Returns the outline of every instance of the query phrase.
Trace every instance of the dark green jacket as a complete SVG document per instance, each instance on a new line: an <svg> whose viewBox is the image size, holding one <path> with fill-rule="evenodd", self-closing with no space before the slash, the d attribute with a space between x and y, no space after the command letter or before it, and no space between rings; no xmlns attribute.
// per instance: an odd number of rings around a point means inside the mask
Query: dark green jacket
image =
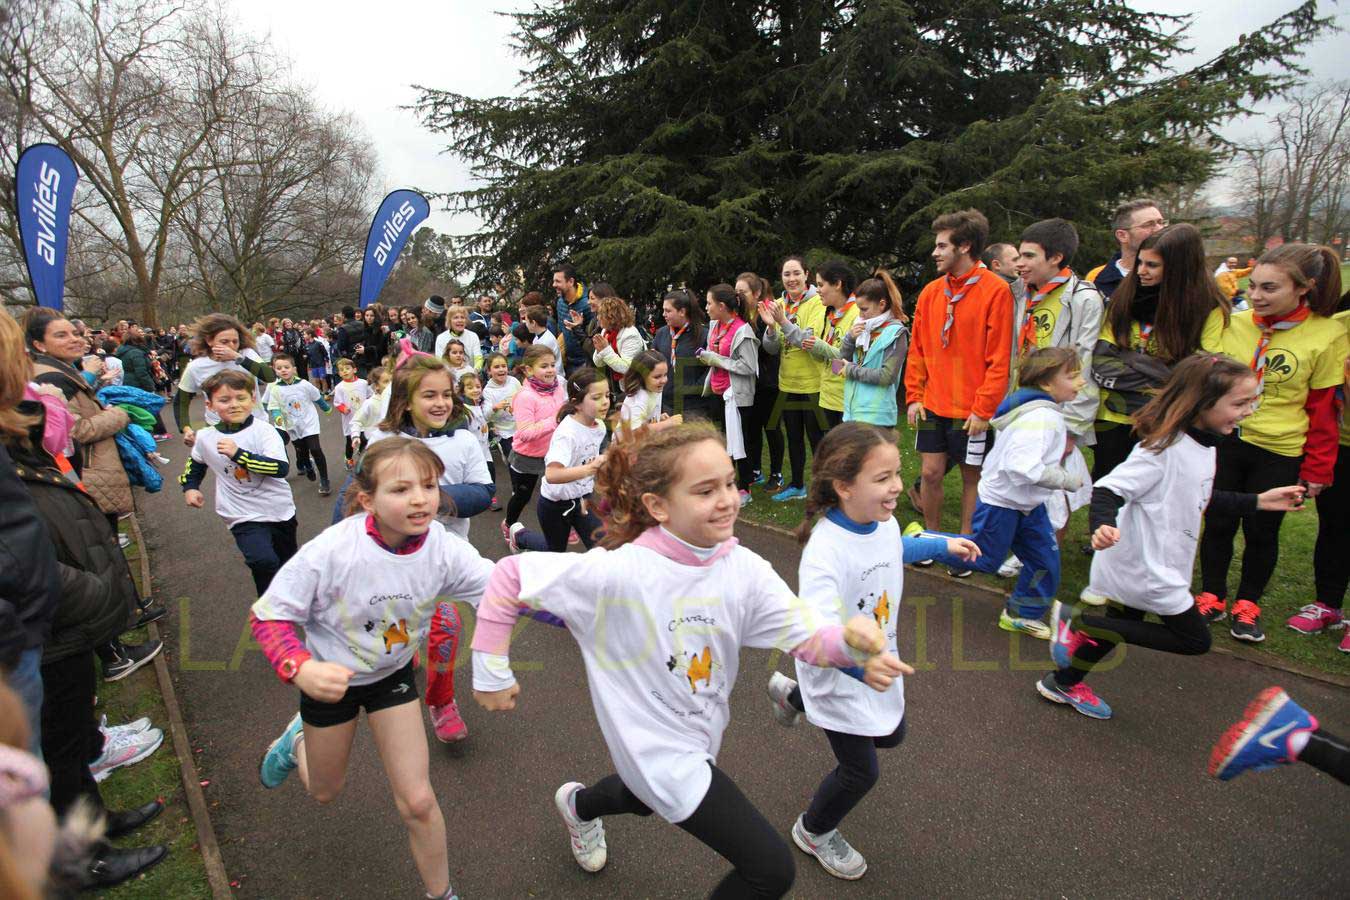
<svg viewBox="0 0 1350 900"><path fill-rule="evenodd" d="M114 354L122 364L124 370L123 383L128 386L139 388L153 393L156 389L147 353L144 347L134 344L124 342L117 349Z"/></svg>

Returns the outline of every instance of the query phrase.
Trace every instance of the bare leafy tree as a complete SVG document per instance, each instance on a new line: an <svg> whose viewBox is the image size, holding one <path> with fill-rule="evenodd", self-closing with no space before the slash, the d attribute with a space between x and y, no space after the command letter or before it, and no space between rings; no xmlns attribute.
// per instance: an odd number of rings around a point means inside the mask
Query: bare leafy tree
<svg viewBox="0 0 1350 900"><path fill-rule="evenodd" d="M1329 243L1350 228L1350 84L1342 82L1312 86L1293 95L1289 107L1271 117L1263 138L1237 150L1236 165L1249 225L1258 247L1274 235L1290 240Z"/></svg>

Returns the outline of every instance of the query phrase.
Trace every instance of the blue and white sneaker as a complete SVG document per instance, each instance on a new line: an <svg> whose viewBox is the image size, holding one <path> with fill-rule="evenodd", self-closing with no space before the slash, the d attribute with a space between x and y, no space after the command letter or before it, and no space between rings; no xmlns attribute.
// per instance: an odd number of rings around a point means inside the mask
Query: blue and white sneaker
<svg viewBox="0 0 1350 900"><path fill-rule="evenodd" d="M1264 689L1248 706L1241 720L1229 727L1213 747L1208 768L1209 774L1225 781L1233 778L1245 771L1261 771L1297 761L1290 741L1297 733L1314 731L1319 727L1317 719L1296 703L1278 685Z"/></svg>
<svg viewBox="0 0 1350 900"><path fill-rule="evenodd" d="M781 502L804 499L806 496L806 491L804 488L788 486L771 497L774 502Z"/></svg>
<svg viewBox="0 0 1350 900"><path fill-rule="evenodd" d="M270 744L261 761L259 773L260 780L264 787L272 789L280 786L298 765L295 755L295 746L303 732L303 726L299 712L290 721L281 735Z"/></svg>
<svg viewBox="0 0 1350 900"><path fill-rule="evenodd" d="M1035 685L1039 693L1048 700L1055 703L1069 705L1085 716L1096 719L1109 719L1112 713L1110 706L1098 697L1086 683L1082 682L1068 688L1061 688L1055 681L1054 673L1049 673Z"/></svg>

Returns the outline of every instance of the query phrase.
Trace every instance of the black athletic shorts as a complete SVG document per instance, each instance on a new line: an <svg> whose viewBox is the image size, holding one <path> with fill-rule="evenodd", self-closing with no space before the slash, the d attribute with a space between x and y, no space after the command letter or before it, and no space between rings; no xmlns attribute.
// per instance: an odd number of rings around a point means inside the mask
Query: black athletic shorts
<svg viewBox="0 0 1350 900"><path fill-rule="evenodd" d="M318 727L330 727L348 722L356 718L363 707L368 714L384 709L420 700L415 681L413 665L411 661L400 670L378 681L363 685L350 685L343 697L335 703L321 702L301 692L300 711L302 722Z"/></svg>
<svg viewBox="0 0 1350 900"><path fill-rule="evenodd" d="M974 437L969 436L964 426L964 421L941 416L925 409L926 419L917 422L914 448L921 453L943 453L947 455L950 463L961 463L974 466L981 466L988 451L992 448L993 432L988 430Z"/></svg>

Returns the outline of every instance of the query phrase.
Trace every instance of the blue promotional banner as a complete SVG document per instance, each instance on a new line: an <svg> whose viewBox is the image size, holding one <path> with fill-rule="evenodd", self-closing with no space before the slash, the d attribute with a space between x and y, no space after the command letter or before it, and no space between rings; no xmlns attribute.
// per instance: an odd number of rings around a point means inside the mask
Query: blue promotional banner
<svg viewBox="0 0 1350 900"><path fill-rule="evenodd" d="M27 147L17 162L15 191L18 222L25 259L36 300L40 306L59 310L63 308L64 277L69 231L69 222L78 175L76 166L66 152L55 145L43 143Z"/></svg>
<svg viewBox="0 0 1350 900"><path fill-rule="evenodd" d="M367 241L360 283L360 307L364 308L375 300L392 269L396 259L417 225L428 217L430 210L428 200L416 191L403 189L391 192L383 200L372 222Z"/></svg>

